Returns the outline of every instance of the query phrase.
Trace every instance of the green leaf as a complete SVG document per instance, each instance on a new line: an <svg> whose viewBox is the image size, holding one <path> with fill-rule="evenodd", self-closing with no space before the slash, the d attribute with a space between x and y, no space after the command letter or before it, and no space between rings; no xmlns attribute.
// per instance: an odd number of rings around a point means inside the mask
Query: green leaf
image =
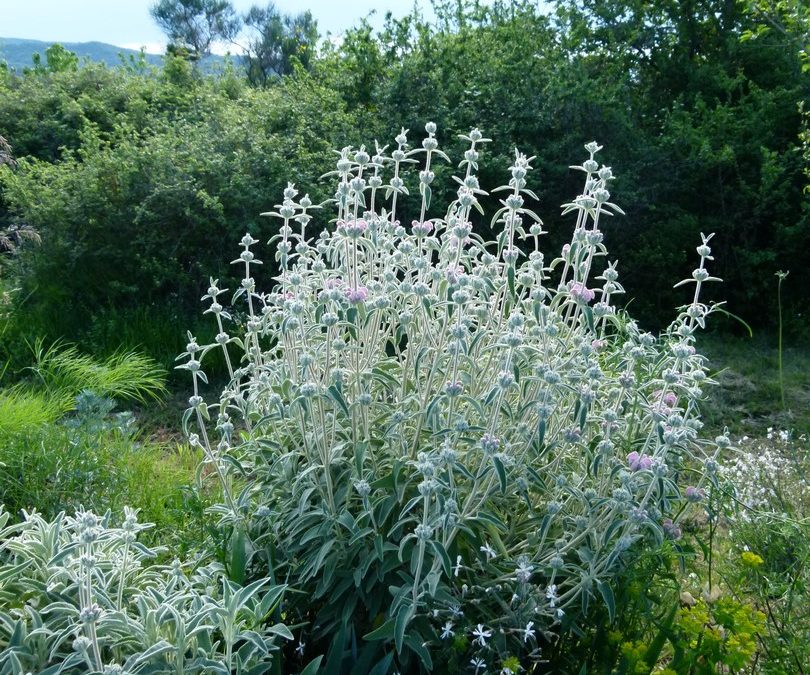
<svg viewBox="0 0 810 675"><path fill-rule="evenodd" d="M614 595L610 585L606 582L601 580L597 580L596 583L598 589L603 599L608 610L609 617L611 625L615 620L616 612L616 608Z"/></svg>
<svg viewBox="0 0 810 675"><path fill-rule="evenodd" d="M324 671L327 673L337 673L341 672L340 666L343 660L346 638L346 624L340 626L340 628L337 634L333 637L327 657L327 662Z"/></svg>
<svg viewBox="0 0 810 675"><path fill-rule="evenodd" d="M429 652L425 646L423 637L418 633L413 633L408 635L405 641L408 647L417 654L428 672L432 671L433 666L431 657Z"/></svg>
<svg viewBox="0 0 810 675"><path fill-rule="evenodd" d="M308 665L301 671L300 675L315 675L320 667L320 664L323 658L323 655L320 655L308 663Z"/></svg>
<svg viewBox="0 0 810 675"><path fill-rule="evenodd" d="M547 425L545 420L541 420L538 424L536 439L536 444L538 451L542 448L544 441L546 430Z"/></svg>
<svg viewBox="0 0 810 675"><path fill-rule="evenodd" d="M659 631L649 645L645 654L644 659L646 663L657 663L672 627L674 621L677 615L678 607L678 602L673 604Z"/></svg>
<svg viewBox="0 0 810 675"><path fill-rule="evenodd" d="M375 630L363 636L363 639L368 641L383 640L388 640L394 637L395 629L395 619L391 618L386 621Z"/></svg>
<svg viewBox="0 0 810 675"><path fill-rule="evenodd" d="M368 441L359 441L355 446L353 456L354 454L355 467L358 476L362 477L363 473L363 465L367 449L368 449Z"/></svg>
<svg viewBox="0 0 810 675"><path fill-rule="evenodd" d="M432 547L441 561L445 574L449 577L451 576L452 568L452 564L449 556L444 546L439 542L431 539L430 543Z"/></svg>
<svg viewBox="0 0 810 675"><path fill-rule="evenodd" d="M579 411L578 419L578 423L580 430L584 430L587 421L588 405L582 404Z"/></svg>
<svg viewBox="0 0 810 675"><path fill-rule="evenodd" d="M507 482L505 469L503 463L497 456L493 455L492 459L500 482L501 492L502 494L506 494Z"/></svg>
<svg viewBox="0 0 810 675"><path fill-rule="evenodd" d="M395 628L394 633L395 645L397 653L401 653L403 645L406 629L412 617L413 609L410 605L402 605L399 609L395 621Z"/></svg>
<svg viewBox="0 0 810 675"><path fill-rule="evenodd" d="M281 623L277 623L267 629L268 632L275 635L278 635L288 640L293 640L294 638L293 634L290 630L285 624Z"/></svg>
<svg viewBox="0 0 810 675"><path fill-rule="evenodd" d="M583 307L583 314L588 328L592 333L595 332L593 313L592 309L587 305Z"/></svg>
<svg viewBox="0 0 810 675"><path fill-rule="evenodd" d="M436 407L443 399L443 395L439 395L434 397L427 406L424 415L425 422L430 426L434 417L437 414Z"/></svg>
<svg viewBox="0 0 810 675"><path fill-rule="evenodd" d="M346 417L349 418L351 417L349 409L344 397L340 391L335 385L331 385L327 390L329 396L340 408L343 412Z"/></svg>
<svg viewBox="0 0 810 675"><path fill-rule="evenodd" d="M247 559L247 543L245 533L241 528L237 527L232 534L230 546L231 550L229 576L230 579L240 585L244 583L246 573Z"/></svg>
<svg viewBox="0 0 810 675"><path fill-rule="evenodd" d="M11 567L0 568L0 582L5 582L17 575L31 565L35 561L32 559L28 559L21 563Z"/></svg>
<svg viewBox="0 0 810 675"><path fill-rule="evenodd" d="M262 587L268 583L269 579L266 578L260 579L240 589L235 595L234 599L236 607L243 607Z"/></svg>
<svg viewBox="0 0 810 675"><path fill-rule="evenodd" d="M379 661L369 673L368 675L387 675L394 657L394 652L389 652L384 658Z"/></svg>

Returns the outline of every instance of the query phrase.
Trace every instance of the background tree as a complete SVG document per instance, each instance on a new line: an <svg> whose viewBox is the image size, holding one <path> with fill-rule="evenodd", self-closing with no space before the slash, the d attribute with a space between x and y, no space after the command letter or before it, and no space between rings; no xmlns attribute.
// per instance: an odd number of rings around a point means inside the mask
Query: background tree
<svg viewBox="0 0 810 675"><path fill-rule="evenodd" d="M810 5L804 0L746 0L743 4L747 10L757 22L756 28L747 30L743 35L743 39L753 39L761 35L773 32L781 36L785 44L798 53L804 71L810 70Z"/></svg>
<svg viewBox="0 0 810 675"><path fill-rule="evenodd" d="M150 8L151 15L168 37L172 44L189 49L197 57L209 54L213 43L217 41L230 41L236 36L241 28L241 22L231 3L226 0L160 0Z"/></svg>
<svg viewBox="0 0 810 675"><path fill-rule="evenodd" d="M272 2L265 7L254 5L244 17L244 23L252 32L246 56L246 69L248 78L253 85L264 85L271 79L291 74L296 61L308 70L314 57L319 36L316 22L309 11L296 15L281 14Z"/></svg>
<svg viewBox="0 0 810 675"><path fill-rule="evenodd" d="M76 53L68 50L59 43L54 43L45 50L45 64L43 64L39 53L35 53L33 56L34 69L43 72L47 72L54 73L68 71L75 71L78 69L79 59Z"/></svg>

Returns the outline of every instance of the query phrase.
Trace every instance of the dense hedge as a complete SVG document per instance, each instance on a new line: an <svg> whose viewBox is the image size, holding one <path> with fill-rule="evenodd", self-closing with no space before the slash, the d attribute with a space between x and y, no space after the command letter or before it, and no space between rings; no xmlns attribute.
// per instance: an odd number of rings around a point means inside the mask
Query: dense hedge
<svg viewBox="0 0 810 675"><path fill-rule="evenodd" d="M607 144L621 177L613 190L631 210L605 228L608 247L622 262L622 275L636 314L653 327L666 323L676 299L662 279L680 278L688 269L687 256L700 231L715 232L716 269L726 282L719 292L748 321L765 323L773 319L777 269L791 269L788 317L807 309L809 224L798 103L810 93L810 78L796 56L767 35L749 43L739 39L752 24L735 3L558 2L554 16L543 16L528 2L503 3L487 10L466 2L452 12L439 9L439 22L429 26L415 17L389 22L378 36L363 24L304 69L260 89L251 87L234 66L205 77L179 58L169 58L160 72L138 64L118 69L69 61L22 74L0 72L0 133L12 146L18 167L0 169L0 227L23 222L40 230L43 245L29 248L15 261L31 323L52 335L79 336L92 317L144 306L171 307L180 328L212 272L225 276L221 253L247 229L266 240L273 226L257 215L277 203L289 177L318 201L332 196L318 177L333 167L322 160L339 141L388 143L401 125L416 128L417 120L434 119L445 146L475 123L492 139L482 171L482 185L509 165L515 146L536 158L535 188L541 198L550 249L563 242L559 206L573 189L574 176L562 167L586 140ZM443 201L453 186L444 167L438 167L435 197ZM488 221L475 224L487 236Z"/></svg>

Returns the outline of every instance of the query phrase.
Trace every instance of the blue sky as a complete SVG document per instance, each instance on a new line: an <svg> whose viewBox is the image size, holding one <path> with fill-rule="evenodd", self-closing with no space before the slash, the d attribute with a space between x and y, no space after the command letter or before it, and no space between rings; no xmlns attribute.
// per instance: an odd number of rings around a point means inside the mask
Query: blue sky
<svg viewBox="0 0 810 675"><path fill-rule="evenodd" d="M149 9L155 0L0 0L0 36L50 41L73 42L99 41L130 48L147 47L147 51L163 52L165 38L150 16ZM297 13L309 9L317 20L322 35L328 31L337 36L375 9L377 14L371 20L373 25L380 27L386 12L391 11L397 16L408 14L413 6L413 0L275 0L275 4L282 12ZM264 0L231 0L239 13L244 12L254 4L267 5ZM428 0L418 0L419 6L431 16Z"/></svg>

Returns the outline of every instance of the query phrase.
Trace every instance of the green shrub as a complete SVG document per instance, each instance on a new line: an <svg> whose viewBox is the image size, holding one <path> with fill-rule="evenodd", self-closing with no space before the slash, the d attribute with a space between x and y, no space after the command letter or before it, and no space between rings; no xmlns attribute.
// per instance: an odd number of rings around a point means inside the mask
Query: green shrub
<svg viewBox="0 0 810 675"><path fill-rule="evenodd" d="M312 183L327 168L326 153L335 134L351 134L352 119L337 95L303 75L267 91L245 90L234 100L221 80L204 80L187 89L134 77L131 82L117 73L126 105L146 107L142 117L133 113L112 116L106 125L84 116L76 131L76 143L67 143L58 158L20 153L16 171L3 166L0 177L4 203L13 217L40 230L43 245L24 251L9 269L19 280L25 300L18 318L23 337L38 335L84 342L88 332L104 326L106 314L121 316L147 306L177 317L167 326L180 334L198 299L198 280L206 273L228 273L219 255L223 241L231 240L246 226L259 231L258 213L273 193L282 190L289 176ZM49 90L47 83L25 82L20 87L39 87L61 100L66 94ZM176 107L152 99L177 95ZM54 313L54 307L70 308Z"/></svg>
<svg viewBox="0 0 810 675"><path fill-rule="evenodd" d="M476 174L485 140L476 128L469 133L456 195L444 215L431 217L435 164L446 160L430 123L421 147L409 150L404 130L390 155L343 148L336 166L336 228L311 239L312 200L289 185L271 215L281 222L273 238L280 273L272 293L258 291L256 238L245 234L237 264L245 273L233 296L245 318L235 325L219 297L225 292L212 280L207 296L218 332L213 343L201 346L191 335L180 368L190 371L195 386L185 418L191 444L202 448L225 493L218 512L231 537L232 565L250 576L284 579L297 591L283 603L286 620L301 627L299 652L288 651L290 673L315 657L323 657L322 673L455 672L460 669L554 670L581 660L576 638L593 628L592 616L615 621L619 589L637 557L679 535L675 520L687 503L704 497L699 482L681 491L699 452L697 404L707 377L693 341L712 309L699 301L711 254L707 236L699 247L693 298L659 340L645 332L612 304L621 291L615 262L603 262L602 225L621 210L610 201L611 169L596 162L597 143L587 144L583 192L563 208L577 220L572 240L549 262L538 249L543 224L527 204L530 159L517 152L491 225L498 233L494 242L479 238L471 222L483 193ZM200 388L206 381L200 359L223 352L232 376L218 403L206 404ZM400 171L422 155L413 224L403 226L397 200L409 193ZM550 644L566 642L549 663Z"/></svg>
<svg viewBox="0 0 810 675"><path fill-rule="evenodd" d="M269 622L285 589L262 580L242 588L227 579L217 565L199 565L187 572L178 560L168 567L150 562L158 552L136 541L139 533L151 526L138 523L137 511L126 508L123 522L115 527L108 512L103 518L83 509L70 518L61 513L48 521L38 514L28 514L20 524L9 524L9 514L0 508L0 668L7 673L37 672L41 675L96 673L123 675L127 673L199 673L268 672L273 662L277 639L293 637L283 624Z"/></svg>

